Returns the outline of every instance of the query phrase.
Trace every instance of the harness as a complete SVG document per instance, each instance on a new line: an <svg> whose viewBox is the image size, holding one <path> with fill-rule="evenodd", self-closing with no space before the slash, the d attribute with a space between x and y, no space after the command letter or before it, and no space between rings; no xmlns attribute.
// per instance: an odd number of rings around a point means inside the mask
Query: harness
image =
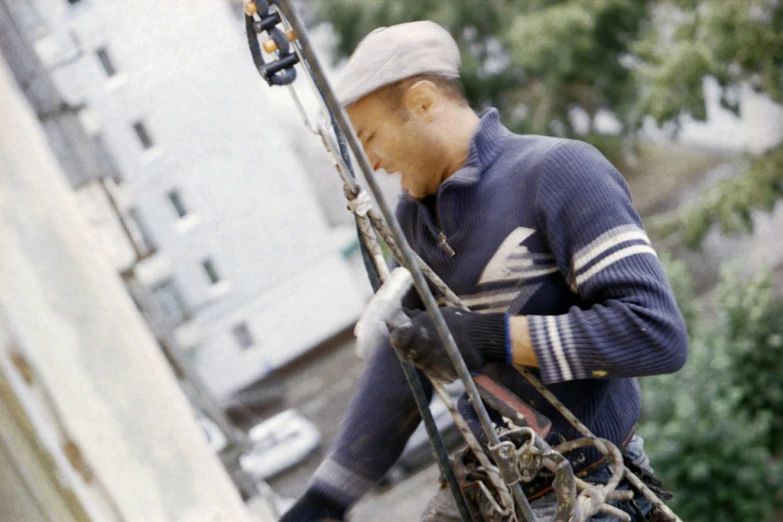
<svg viewBox="0 0 783 522"><path fill-rule="evenodd" d="M547 419L543 418L512 393L483 376L475 379L471 376L449 331L430 286L437 292L441 304L468 309L462 301L411 248L404 236L394 213L385 201L372 174L373 170L315 55L306 30L290 0L250 0L244 5L246 34L253 62L263 79L271 86L286 86L307 129L320 138L343 183L349 210L354 214L364 263L374 291L390 278L390 273L378 239L387 245L400 265L408 271L473 406L486 437L486 445L479 442L441 384L433 380L433 387L446 404L467 444L472 462L468 468L460 458L452 465L433 419L420 381L411 363L400 357L400 362L431 441L442 476L453 496L464 521L537 521L527 497L537 477L551 473L551 487L559 499L555 522L582 522L598 512L610 514L622 520L630 520L629 515L606 503L611 500L632 499L634 492L614 489L623 479L650 501L658 513L673 521L681 521L645 483L625 465L621 450L611 442L597 437L545 387L531 371L521 366L515 367L576 429L583 437L551 447L543 438ZM575 475L570 463L562 454L586 446L594 446L611 467L612 475L607 484L589 484ZM293 85L297 77L297 64L319 100L321 118L315 121L308 115ZM485 400L511 421L505 426L495 427L484 405ZM357 182L350 149L378 206L376 211L369 195ZM467 479L474 490L469 503L461 486Z"/></svg>

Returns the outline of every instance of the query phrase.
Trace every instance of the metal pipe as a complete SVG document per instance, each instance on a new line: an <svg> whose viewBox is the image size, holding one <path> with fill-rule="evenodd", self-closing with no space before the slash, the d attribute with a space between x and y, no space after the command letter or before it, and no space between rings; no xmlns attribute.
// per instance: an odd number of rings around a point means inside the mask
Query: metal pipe
<svg viewBox="0 0 783 522"><path fill-rule="evenodd" d="M304 25L288 0L275 0L276 4L291 25L301 45L301 51L308 64L313 77L319 84L325 101L343 132L365 178L391 231L393 236L403 255L406 268L411 272L415 286L432 318L439 335L460 379L464 385L491 446L499 445L500 441L469 372L434 298L416 261L414 253L403 234L398 220L384 199L380 189L373 176L373 170L353 129L342 107L337 100L315 55ZM531 522L536 520L519 482L509 486L525 519Z"/></svg>

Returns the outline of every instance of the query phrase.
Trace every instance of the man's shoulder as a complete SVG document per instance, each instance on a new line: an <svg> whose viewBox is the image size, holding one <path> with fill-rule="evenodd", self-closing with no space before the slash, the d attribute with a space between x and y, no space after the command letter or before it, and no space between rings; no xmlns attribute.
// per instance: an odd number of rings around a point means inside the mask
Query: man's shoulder
<svg viewBox="0 0 783 522"><path fill-rule="evenodd" d="M597 179L624 183L622 176L603 154L593 145L579 140L532 135L513 135L506 152L506 164L511 167L512 172L527 172L532 175L531 179L542 180L546 183L552 182L561 183L569 181L576 183L593 181Z"/></svg>
<svg viewBox="0 0 783 522"><path fill-rule="evenodd" d="M585 142L577 140L539 135L528 135L512 134L506 145L505 156L536 163L540 163L555 158L562 154L588 154L597 152L595 148Z"/></svg>
<svg viewBox="0 0 783 522"><path fill-rule="evenodd" d="M563 157L577 157L586 158L591 152L592 147L584 142L562 138L537 135L530 135L510 134L509 138L505 141L503 150L491 170L505 178L510 177L521 182L537 184L541 176L546 177L549 172L560 170L563 164Z"/></svg>

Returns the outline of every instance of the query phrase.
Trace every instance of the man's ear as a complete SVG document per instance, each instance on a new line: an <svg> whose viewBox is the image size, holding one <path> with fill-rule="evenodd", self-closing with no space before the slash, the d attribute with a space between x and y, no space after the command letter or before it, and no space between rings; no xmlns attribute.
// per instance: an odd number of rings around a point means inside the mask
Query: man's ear
<svg viewBox="0 0 783 522"><path fill-rule="evenodd" d="M409 114L414 114L430 122L434 116L435 110L439 107L441 95L440 91L434 83L428 80L419 80L410 86L404 91L401 102L403 106Z"/></svg>

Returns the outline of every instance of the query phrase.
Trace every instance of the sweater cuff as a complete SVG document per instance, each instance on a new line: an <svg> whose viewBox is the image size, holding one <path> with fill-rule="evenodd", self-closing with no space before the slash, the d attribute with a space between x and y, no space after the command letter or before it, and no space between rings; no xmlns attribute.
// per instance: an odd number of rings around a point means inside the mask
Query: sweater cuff
<svg viewBox="0 0 783 522"><path fill-rule="evenodd" d="M583 368L576 351L568 315L550 316L536 316L530 315L528 320L530 335L533 349L539 365L539 371L543 382L548 384L567 381L589 378Z"/></svg>
<svg viewBox="0 0 783 522"><path fill-rule="evenodd" d="M356 502L367 492L374 487L380 479L375 480L366 477L337 462L331 454L318 467L311 480L310 489L330 501L346 510Z"/></svg>
<svg viewBox="0 0 783 522"><path fill-rule="evenodd" d="M479 341L480 350L484 363L500 363L511 364L511 351L510 336L508 326L508 314L500 313L477 313L471 325L471 336Z"/></svg>

